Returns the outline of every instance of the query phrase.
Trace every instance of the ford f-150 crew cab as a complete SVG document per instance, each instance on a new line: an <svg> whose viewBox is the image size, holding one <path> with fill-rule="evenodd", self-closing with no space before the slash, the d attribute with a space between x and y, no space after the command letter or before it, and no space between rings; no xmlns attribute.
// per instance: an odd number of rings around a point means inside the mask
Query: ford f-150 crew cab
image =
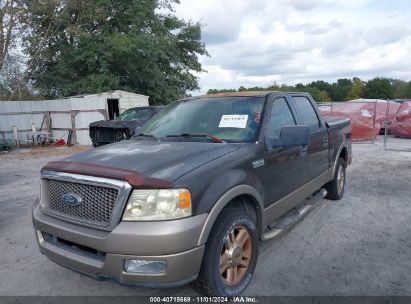
<svg viewBox="0 0 411 304"><path fill-rule="evenodd" d="M49 163L41 170L41 197L33 206L33 223L40 251L53 261L66 267L93 277L114 279L121 283L130 283L149 287L178 286L192 281L204 293L211 295L234 296L244 291L251 279L257 262L259 242L274 238L297 222L318 202L325 197L336 200L341 199L344 193L346 168L351 162L351 129L349 119L323 119L310 95L302 93L266 92L244 92L203 96L179 100L168 106L151 120L132 139L108 145Z"/></svg>

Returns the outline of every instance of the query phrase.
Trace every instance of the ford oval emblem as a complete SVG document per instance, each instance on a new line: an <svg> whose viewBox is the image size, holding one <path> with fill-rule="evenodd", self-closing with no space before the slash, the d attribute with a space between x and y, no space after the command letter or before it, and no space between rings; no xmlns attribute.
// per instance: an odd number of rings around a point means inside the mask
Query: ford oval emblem
<svg viewBox="0 0 411 304"><path fill-rule="evenodd" d="M67 193L62 196L62 198L63 202L67 205L72 206L76 206L82 203L83 200L82 199L80 196L74 193Z"/></svg>

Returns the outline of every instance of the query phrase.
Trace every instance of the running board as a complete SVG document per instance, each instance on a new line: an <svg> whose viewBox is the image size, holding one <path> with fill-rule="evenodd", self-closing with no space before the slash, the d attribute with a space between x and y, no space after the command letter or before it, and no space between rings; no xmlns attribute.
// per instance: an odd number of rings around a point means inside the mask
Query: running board
<svg viewBox="0 0 411 304"><path fill-rule="evenodd" d="M262 240L265 241L277 237L294 226L297 223L304 218L305 215L312 209L313 209L316 204L322 201L327 194L327 192L323 187L321 190L314 194L304 200L302 205L294 209L267 227L269 228L264 232L262 236Z"/></svg>

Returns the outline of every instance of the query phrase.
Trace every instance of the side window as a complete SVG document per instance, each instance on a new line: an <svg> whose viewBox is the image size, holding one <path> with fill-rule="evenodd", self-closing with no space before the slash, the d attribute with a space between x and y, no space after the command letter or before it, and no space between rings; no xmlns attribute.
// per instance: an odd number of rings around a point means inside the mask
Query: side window
<svg viewBox="0 0 411 304"><path fill-rule="evenodd" d="M292 126L296 125L294 118L290 109L284 97L274 100L271 112L268 126L267 131L267 138L279 138L280 134L281 128L287 126Z"/></svg>
<svg viewBox="0 0 411 304"><path fill-rule="evenodd" d="M320 126L318 118L316 113L309 99L305 97L293 97L294 103L297 110L301 116L303 121L304 125L306 125L313 128L317 128Z"/></svg>

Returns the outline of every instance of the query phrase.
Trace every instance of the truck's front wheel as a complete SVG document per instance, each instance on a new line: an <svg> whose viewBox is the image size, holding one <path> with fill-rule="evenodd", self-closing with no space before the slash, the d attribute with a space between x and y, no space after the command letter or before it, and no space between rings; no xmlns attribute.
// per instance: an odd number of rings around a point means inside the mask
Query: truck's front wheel
<svg viewBox="0 0 411 304"><path fill-rule="evenodd" d="M206 246L202 266L196 284L199 289L207 295L218 296L236 296L242 293L247 287L252 277L258 256L258 234L255 223L251 217L243 211L235 209L226 209L219 217L211 232Z"/></svg>

